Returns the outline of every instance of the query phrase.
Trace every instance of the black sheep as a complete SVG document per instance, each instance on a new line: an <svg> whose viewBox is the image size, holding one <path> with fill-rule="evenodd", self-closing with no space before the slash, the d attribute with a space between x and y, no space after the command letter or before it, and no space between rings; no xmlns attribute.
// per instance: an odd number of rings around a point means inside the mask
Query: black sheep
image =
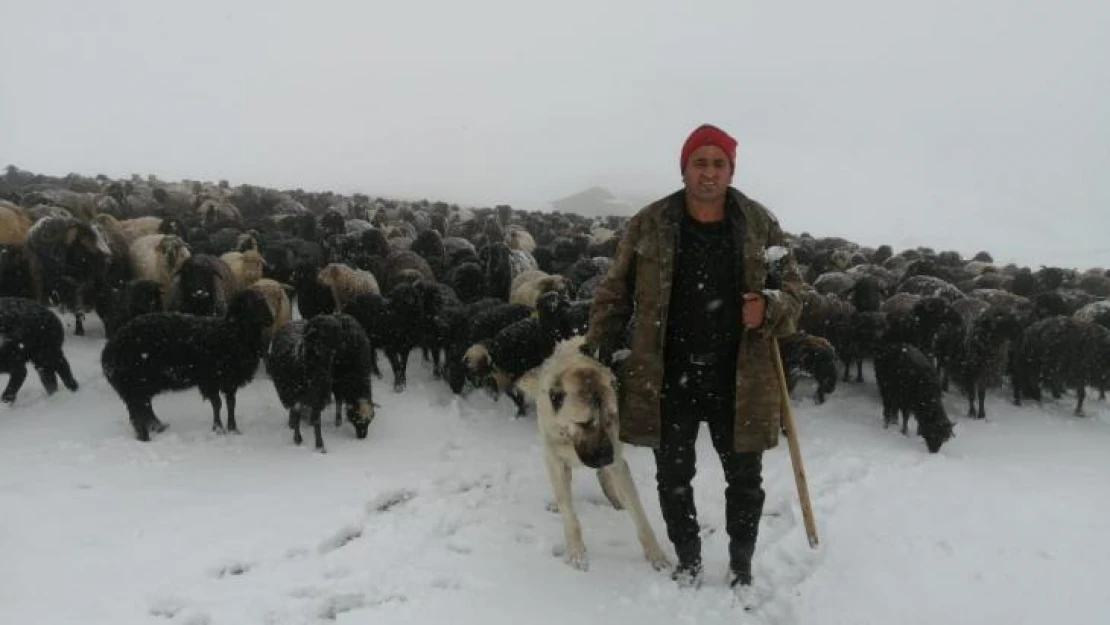
<svg viewBox="0 0 1110 625"><path fill-rule="evenodd" d="M491 391L508 393L517 407L517 417L524 414L523 397L514 390L515 381L532 369L541 365L554 351L555 345L569 336L566 327L566 314L571 304L565 295L554 291L543 294L537 301L536 314L507 326L489 341L487 351L492 371L490 377Z"/></svg>
<svg viewBox="0 0 1110 625"><path fill-rule="evenodd" d="M883 299L882 287L879 282L875 277L868 275L864 275L859 277L853 285L848 290L849 299L857 311L862 312L879 312Z"/></svg>
<svg viewBox="0 0 1110 625"><path fill-rule="evenodd" d="M64 340L64 330L60 319L46 307L30 299L3 296L0 300L0 372L9 374L10 378L7 386L0 397L0 402L13 403L27 376L26 362L33 362L47 395L53 395L57 390L57 376L61 378L67 389L76 391L78 386L62 348Z"/></svg>
<svg viewBox="0 0 1110 625"><path fill-rule="evenodd" d="M301 421L307 419L314 429L316 450L325 452L321 429L321 413L334 396L337 428L342 423L341 408L346 404L348 420L354 427L357 438L364 439L375 416L371 383L371 346L365 332L355 319L345 314L332 315L319 315L310 320L296 320L285 324L276 332L265 360L266 369L271 378L282 405L289 410L289 425L294 431L294 442L299 445L303 442L300 430Z"/></svg>
<svg viewBox="0 0 1110 625"><path fill-rule="evenodd" d="M511 256L511 250L504 242L498 241L481 249L479 255L485 276L485 280L489 295L509 302L512 279Z"/></svg>
<svg viewBox="0 0 1110 625"><path fill-rule="evenodd" d="M835 391L838 377L836 352L830 342L823 338L799 332L779 340L783 367L787 378L788 390L792 393L800 374L804 372L813 378L817 384L815 399L816 404L824 404L827 395Z"/></svg>
<svg viewBox="0 0 1110 625"><path fill-rule="evenodd" d="M101 355L102 369L107 380L125 403L138 440L150 441L150 431L161 432L167 427L154 414L151 403L153 397L167 391L177 391L197 387L213 409L213 431L225 432L220 416L222 405L220 393L226 398L228 430L238 432L235 416L236 392L253 379L261 356L266 349L265 332L273 322L273 316L263 296L254 290L244 290L231 297L225 317L202 317L170 312L142 315L125 324L106 344Z"/></svg>
<svg viewBox="0 0 1110 625"><path fill-rule="evenodd" d="M422 335L420 340L425 362L431 359L433 366L433 379L439 379L443 376L442 358L445 354L450 342L450 335L444 332L437 322L441 312L449 308L461 305L460 301L453 289L448 285L443 283L420 280L413 284L419 295L423 310L421 315Z"/></svg>
<svg viewBox="0 0 1110 625"><path fill-rule="evenodd" d="M467 359L468 350L474 345L490 340L501 329L520 319L528 317L532 312L531 308L522 304L509 304L495 298L483 298L464 306L459 310L448 313L440 323L446 326L444 331L450 335L446 358L445 376L452 391L456 394L461 394L468 380L475 386L480 385L485 372L479 375L473 375Z"/></svg>
<svg viewBox="0 0 1110 625"><path fill-rule="evenodd" d="M1074 388L1077 397L1076 416L1082 416L1087 385L1105 386L1110 369L1110 331L1095 323L1066 316L1055 316L1037 322L1026 328L1012 356L1011 369L1015 404L1020 405L1023 396L1041 402L1041 385L1047 386L1055 398L1061 397L1065 388Z"/></svg>
<svg viewBox="0 0 1110 625"><path fill-rule="evenodd" d="M25 245L29 256L33 299L45 304L53 295L67 301L75 313L75 334L83 336L84 297L107 272L112 256L111 250L102 235L86 223L73 218L59 217L46 217L34 224L27 234Z"/></svg>
<svg viewBox="0 0 1110 625"><path fill-rule="evenodd" d="M860 383L864 382L862 365L865 357L873 357L876 348L886 331L887 326L885 316L880 312L852 312L849 317L848 324L847 339L841 346L834 345L838 355L844 366L844 381L849 381L849 371L853 362L856 368L856 376L855 381Z"/></svg>
<svg viewBox="0 0 1110 625"><path fill-rule="evenodd" d="M20 244L5 244L0 246L0 297L14 297L33 298L33 289L29 256L24 245Z"/></svg>
<svg viewBox="0 0 1110 625"><path fill-rule="evenodd" d="M966 395L969 403L968 415L973 418L985 419L984 401L987 388L1000 385L1007 366L1011 342L1021 338L1022 328L1015 312L1002 308L993 307L984 312L970 323L956 354L944 357L945 366L952 378ZM979 402L977 411L975 404L976 398Z"/></svg>
<svg viewBox="0 0 1110 625"><path fill-rule="evenodd" d="M317 280L318 272L321 267L312 262L305 261L297 264L292 273L292 285L296 292L296 305L301 318L308 319L320 314L329 314L335 311L335 301L329 288L320 284Z"/></svg>
<svg viewBox="0 0 1110 625"><path fill-rule="evenodd" d="M592 304L591 300L585 300L579 299L571 303L567 310L564 321L566 325L564 329L567 336L584 336L588 331L589 318Z"/></svg>
<svg viewBox="0 0 1110 625"><path fill-rule="evenodd" d="M193 315L214 316L223 316L227 310L229 293L236 288L236 280L227 264L220 258L206 254L192 254L176 271L170 289L170 297L169 310Z"/></svg>
<svg viewBox="0 0 1110 625"><path fill-rule="evenodd" d="M882 408L885 427L897 423L899 412L902 416L902 433L908 435L908 421L911 413L918 423L917 434L923 437L930 453L936 453L946 441L953 436L953 424L949 421L942 402L939 377L935 368L921 350L908 343L892 342L880 345L875 357L875 373L882 400Z"/></svg>
<svg viewBox="0 0 1110 625"><path fill-rule="evenodd" d="M95 308L102 321L106 338L112 338L117 330L127 322L139 315L163 311L162 284L152 280L136 279L122 285L103 285L97 290Z"/></svg>
<svg viewBox="0 0 1110 625"><path fill-rule="evenodd" d="M487 296L488 292L485 275L482 269L476 262L466 262L449 269L443 281L451 286L461 301L468 304Z"/></svg>
<svg viewBox="0 0 1110 625"><path fill-rule="evenodd" d="M364 293L356 296L345 307L344 312L355 318L363 328L370 340L373 352L380 348L384 351L390 363L394 378L394 392L403 392L406 386L407 363L411 350L419 344L424 332L423 304L420 292L410 283L401 283L392 289L385 298L377 294ZM372 359L372 370L380 376L376 363L376 352Z"/></svg>

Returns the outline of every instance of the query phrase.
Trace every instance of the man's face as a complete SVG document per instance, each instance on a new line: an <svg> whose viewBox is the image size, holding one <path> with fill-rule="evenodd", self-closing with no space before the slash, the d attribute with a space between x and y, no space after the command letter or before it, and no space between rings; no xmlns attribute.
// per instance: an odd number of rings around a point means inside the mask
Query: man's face
<svg viewBox="0 0 1110 625"><path fill-rule="evenodd" d="M700 202L710 202L724 198L732 179L732 169L728 158L724 151L715 146L707 145L699 148L694 151L687 162L683 175L683 179L686 191L691 197Z"/></svg>

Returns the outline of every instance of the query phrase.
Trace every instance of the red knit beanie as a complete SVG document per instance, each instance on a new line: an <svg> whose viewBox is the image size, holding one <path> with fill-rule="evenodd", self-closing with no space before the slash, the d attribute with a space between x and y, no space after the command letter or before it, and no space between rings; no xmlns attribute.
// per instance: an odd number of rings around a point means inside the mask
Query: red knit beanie
<svg viewBox="0 0 1110 625"><path fill-rule="evenodd" d="M680 171L684 171L688 160L693 152L699 148L708 145L712 145L721 149L729 159L730 166L734 171L737 141L722 130L710 124L703 124L694 130L688 137L682 147L680 159Z"/></svg>

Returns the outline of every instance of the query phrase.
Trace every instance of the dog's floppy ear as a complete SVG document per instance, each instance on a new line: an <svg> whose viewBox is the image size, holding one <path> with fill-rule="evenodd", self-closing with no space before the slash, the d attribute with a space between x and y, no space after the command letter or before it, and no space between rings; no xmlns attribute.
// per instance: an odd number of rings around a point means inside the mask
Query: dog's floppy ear
<svg viewBox="0 0 1110 625"><path fill-rule="evenodd" d="M515 385L518 390L534 401L536 400L539 390L539 375L534 369L518 379Z"/></svg>

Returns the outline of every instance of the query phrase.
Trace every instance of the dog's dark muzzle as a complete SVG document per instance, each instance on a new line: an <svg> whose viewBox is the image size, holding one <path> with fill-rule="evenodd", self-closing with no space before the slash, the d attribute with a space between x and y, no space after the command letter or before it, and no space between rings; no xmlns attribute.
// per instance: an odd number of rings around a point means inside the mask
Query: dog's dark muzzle
<svg viewBox="0 0 1110 625"><path fill-rule="evenodd" d="M575 450L578 457L585 466L590 468L597 469L607 466L613 463L614 459L614 448L608 437L603 433L598 437L580 441L575 444Z"/></svg>

